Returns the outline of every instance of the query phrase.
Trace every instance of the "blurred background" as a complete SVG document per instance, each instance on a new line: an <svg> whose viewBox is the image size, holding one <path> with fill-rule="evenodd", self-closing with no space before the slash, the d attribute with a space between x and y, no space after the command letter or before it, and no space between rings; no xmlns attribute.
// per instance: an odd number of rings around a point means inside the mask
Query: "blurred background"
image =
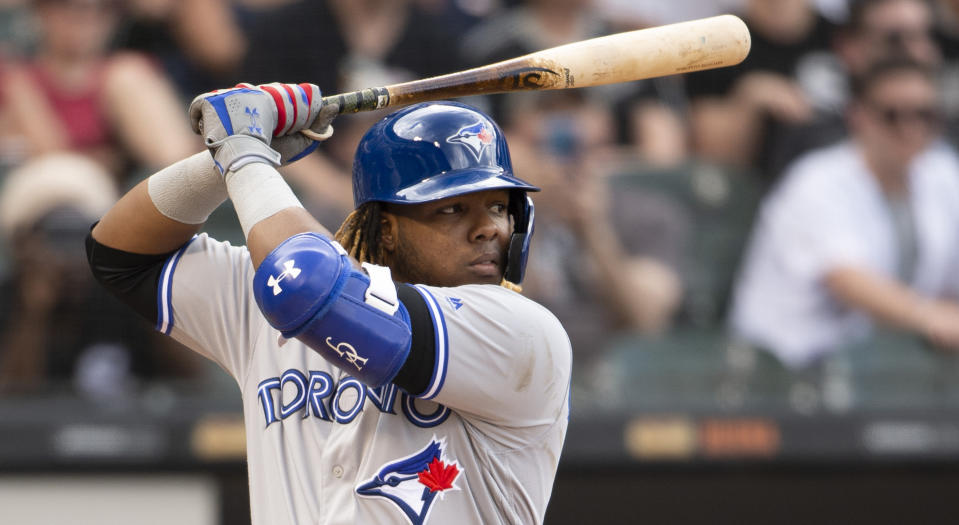
<svg viewBox="0 0 959 525"><path fill-rule="evenodd" d="M237 386L223 371L164 337L94 285L81 249L88 227L126 190L155 171L202 148L187 119L186 108L195 94L241 82L314 82L328 95L451 72L582 39L724 13L740 14L752 31L752 52L742 65L719 70L581 90L474 97L466 100L492 114L508 136L516 175L538 185L536 232L523 293L552 309L568 329L574 353L571 421L546 523L953 523L959 476L959 59L959 0L149 0L0 0L0 510L0 522L249 524L243 430ZM305 204L324 224L335 229L351 208L350 162L359 137L381 112L342 116L319 152L283 170ZM231 208L223 206L205 226L212 236L241 245L244 240Z"/></svg>

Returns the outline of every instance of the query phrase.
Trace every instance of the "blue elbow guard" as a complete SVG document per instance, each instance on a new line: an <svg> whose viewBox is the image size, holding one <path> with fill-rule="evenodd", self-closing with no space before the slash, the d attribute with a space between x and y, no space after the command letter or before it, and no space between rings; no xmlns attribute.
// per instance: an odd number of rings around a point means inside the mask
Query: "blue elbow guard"
<svg viewBox="0 0 959 525"><path fill-rule="evenodd" d="M286 338L296 338L342 369L369 386L376 388L392 381L405 362L410 350L411 334L409 314L397 297L395 287L388 268L363 263L368 274L353 268L349 257L338 243L316 233L302 233L290 237L274 249L259 266L253 280L254 297L260 309L270 324Z"/></svg>

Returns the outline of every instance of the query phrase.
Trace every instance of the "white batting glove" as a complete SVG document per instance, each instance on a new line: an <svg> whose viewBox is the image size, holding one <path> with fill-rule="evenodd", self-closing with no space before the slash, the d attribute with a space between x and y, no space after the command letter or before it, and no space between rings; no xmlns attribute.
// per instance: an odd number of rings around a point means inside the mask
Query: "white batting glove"
<svg viewBox="0 0 959 525"><path fill-rule="evenodd" d="M276 127L273 132L273 148L280 153L282 166L291 163L313 152L317 148L319 141L328 139L333 133L331 122L338 114L337 106L323 106L321 91L317 85L308 83L292 84L271 83L254 86L272 95L277 110L278 118ZM314 131L311 137L304 135L301 131L307 129ZM255 87L247 84L240 84L245 87Z"/></svg>
<svg viewBox="0 0 959 525"><path fill-rule="evenodd" d="M264 162L279 166L282 155L270 147L274 131L277 127L277 109L272 96L261 89L244 86L225 90L218 90L198 96L191 103L189 113L194 131L202 135L208 148L212 154L217 168L222 175L253 162Z"/></svg>

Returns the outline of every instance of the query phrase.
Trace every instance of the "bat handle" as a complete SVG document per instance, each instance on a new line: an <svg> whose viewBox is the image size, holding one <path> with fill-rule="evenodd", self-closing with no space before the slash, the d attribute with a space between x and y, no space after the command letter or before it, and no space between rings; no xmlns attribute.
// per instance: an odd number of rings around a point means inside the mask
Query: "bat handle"
<svg viewBox="0 0 959 525"><path fill-rule="evenodd" d="M339 114L381 109L388 106L390 102L390 97L389 90L385 87L375 87L346 93L333 95L322 98L323 105L337 104L339 108Z"/></svg>
<svg viewBox="0 0 959 525"><path fill-rule="evenodd" d="M381 109L388 106L390 101L390 95L387 87L376 87L340 94L333 95L322 98L323 106L336 104L338 108L338 114L351 113ZM309 129L302 129L301 133L314 140L321 141L327 139L328 135L321 134Z"/></svg>

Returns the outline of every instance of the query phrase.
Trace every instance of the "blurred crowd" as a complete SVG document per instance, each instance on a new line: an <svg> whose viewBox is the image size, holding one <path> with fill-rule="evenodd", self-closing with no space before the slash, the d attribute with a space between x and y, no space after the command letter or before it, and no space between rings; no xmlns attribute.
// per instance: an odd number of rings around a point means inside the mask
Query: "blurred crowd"
<svg viewBox="0 0 959 525"><path fill-rule="evenodd" d="M573 344L577 382L607 381L610 361L625 353L668 352L691 334L718 356L745 347L800 378L828 367L829 357L889 331L910 336L917 350L948 359L959 347L959 26L959 0L239 0L0 0L0 392L20 392L61 385L91 396L110 396L161 379L197 380L210 370L93 287L79 248L89 226L119 194L149 174L203 147L188 125L186 107L195 94L241 82L313 82L329 94L443 74L605 34L727 13L741 15L752 32L752 51L737 67L579 90L472 97L466 100L491 114L508 135L516 175L543 188L534 197L538 222L523 292L551 309L564 322ZM282 170L309 209L334 230L352 206L349 176L354 145L379 112L340 117L335 134L318 152ZM233 240L238 228L227 216L208 227Z"/></svg>

